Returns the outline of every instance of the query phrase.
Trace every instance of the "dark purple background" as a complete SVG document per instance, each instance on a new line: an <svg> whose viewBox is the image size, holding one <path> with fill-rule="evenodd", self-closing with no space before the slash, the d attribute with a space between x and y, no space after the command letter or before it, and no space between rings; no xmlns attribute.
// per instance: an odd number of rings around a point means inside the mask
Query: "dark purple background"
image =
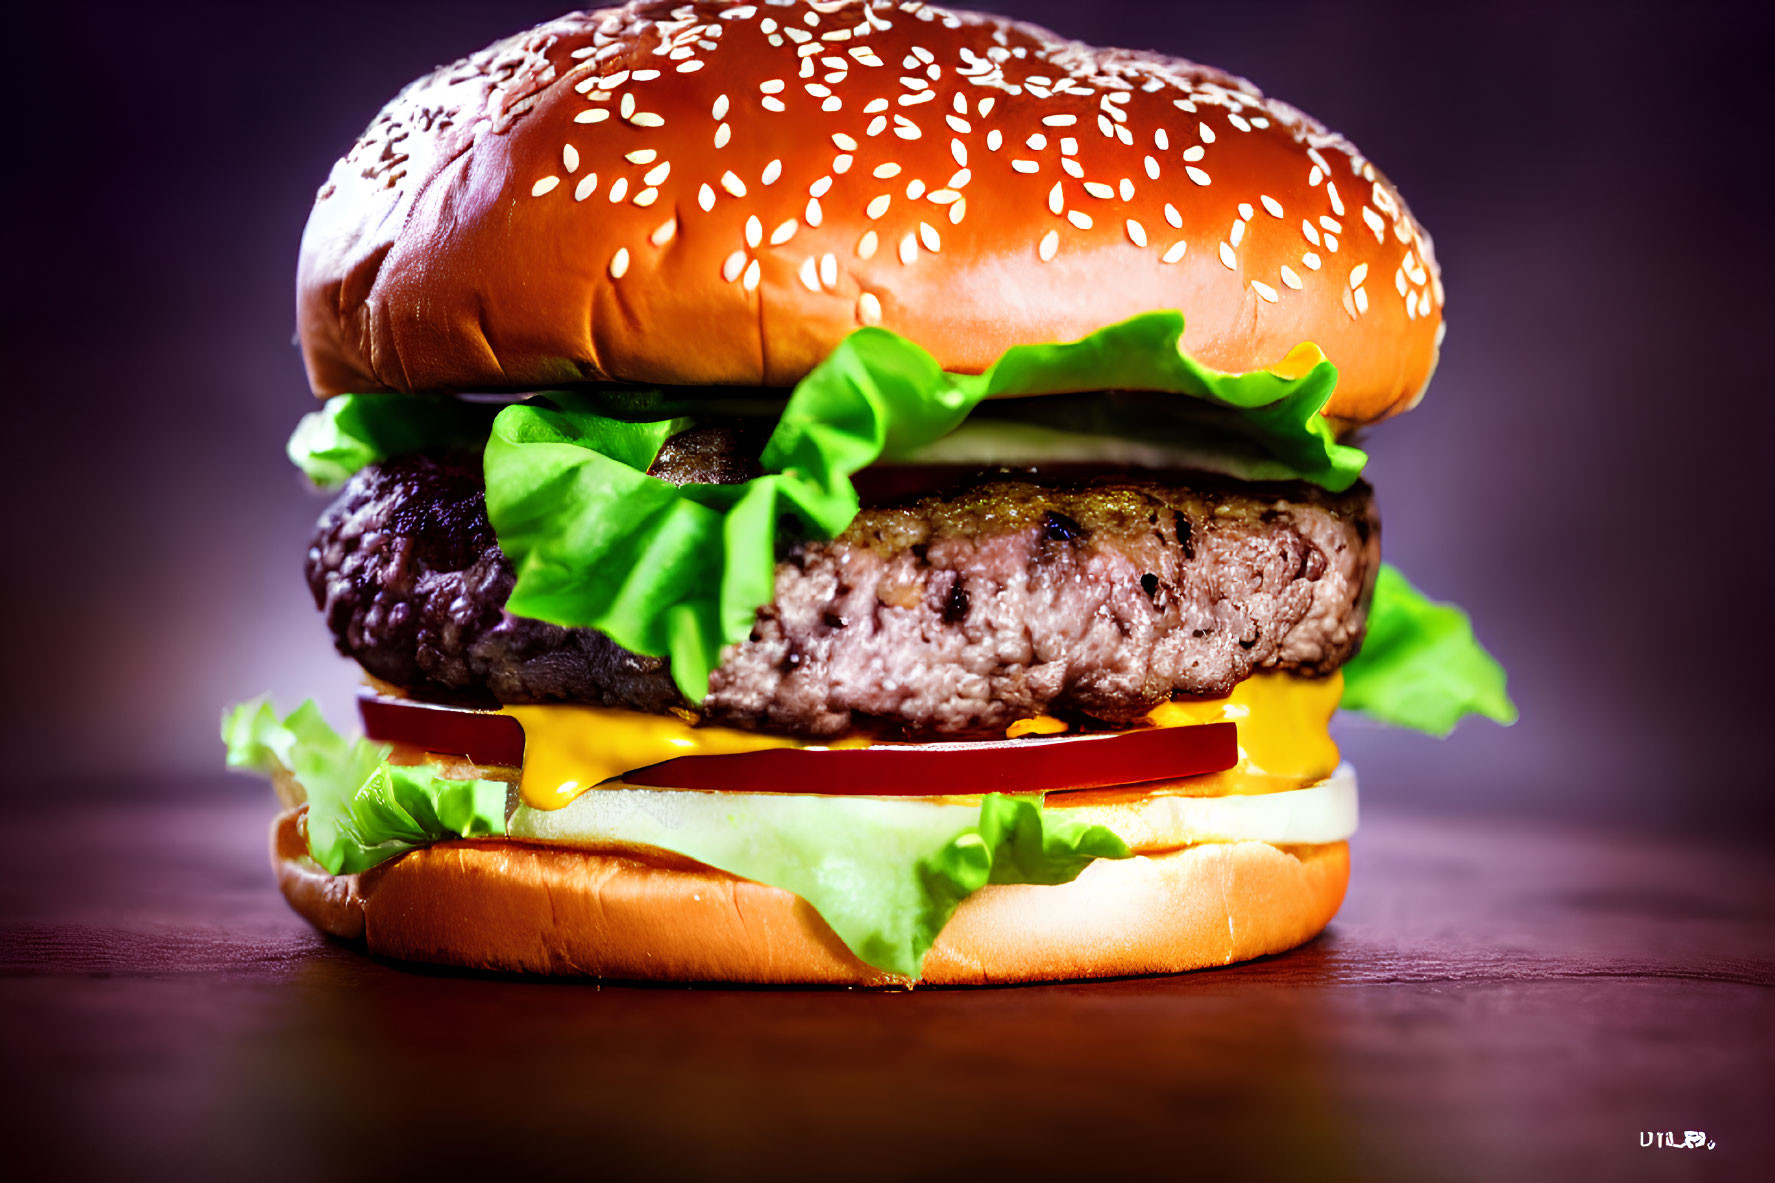
<svg viewBox="0 0 1775 1183"><path fill-rule="evenodd" d="M1446 742L1354 725L1341 735L1363 775L1367 806L1534 811L1615 823L1746 831L1771 819L1764 617L1771 603L1767 510L1774 404L1765 376L1775 278L1768 22L1754 10L1691 3L1632 7L1031 3L996 5L1087 40L1155 48L1227 67L1345 132L1395 180L1435 239L1448 288L1450 329L1439 374L1423 406L1368 437L1391 557L1431 593L1464 603L1510 671L1524 721L1509 731L1471 722ZM147 793L212 774L220 757L214 722L223 703L270 688L287 704L313 692L344 720L355 673L332 653L299 575L308 529L320 506L282 458L282 441L309 402L292 335L292 277L298 239L314 188L378 107L412 76L560 10L557 3L430 3L69 7L12 69L6 297L14 430L8 433L12 537L5 604L13 687L6 723L12 792L113 775L119 792Z"/></svg>

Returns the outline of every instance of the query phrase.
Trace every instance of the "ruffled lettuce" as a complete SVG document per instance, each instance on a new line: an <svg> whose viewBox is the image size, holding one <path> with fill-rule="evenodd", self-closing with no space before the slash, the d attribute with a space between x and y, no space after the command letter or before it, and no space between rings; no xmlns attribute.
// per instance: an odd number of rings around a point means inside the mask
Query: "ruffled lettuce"
<svg viewBox="0 0 1775 1183"><path fill-rule="evenodd" d="M518 571L508 610L561 625L597 629L631 651L670 658L675 681L688 698L701 700L722 648L747 636L758 608L771 600L780 527L787 523L804 536L833 537L847 527L859 509L851 475L879 460L909 456L955 429L980 401L1102 389L1161 391L1236 410L1240 430L1299 477L1337 490L1349 487L1366 461L1363 452L1338 443L1320 412L1335 385L1336 371L1312 346L1303 346L1275 371L1227 374L1199 365L1181 351L1182 315L1166 311L1134 318L1069 344L1014 346L981 375L951 375L915 344L880 328L855 331L795 388L761 456L765 475L740 485L674 485L646 474L662 443L690 421L676 417L634 423L630 403L617 408L597 392L547 395L548 402L508 407L495 420L485 455L488 511L500 544Z"/></svg>
<svg viewBox="0 0 1775 1183"><path fill-rule="evenodd" d="M1069 819L1063 811L1047 811L1036 798L987 795L978 806L921 801L793 794L717 795L635 789L596 790L557 812L520 806L512 818L512 835L537 840L592 840L652 846L674 852L741 877L788 890L808 901L859 958L888 972L916 977L929 948L962 901L986 884L1058 884L1072 881L1094 858L1129 858L1127 844L1107 827Z"/></svg>
<svg viewBox="0 0 1775 1183"><path fill-rule="evenodd" d="M1390 564L1383 564L1378 576L1365 639L1359 654L1344 666L1343 708L1392 724L1445 737L1464 716L1479 715L1509 726L1519 714L1506 692L1506 675L1501 665L1476 641L1468 615L1453 605L1430 601Z"/></svg>
<svg viewBox="0 0 1775 1183"><path fill-rule="evenodd" d="M302 417L286 446L287 457L319 487L334 488L362 468L392 456L437 447L481 448L498 406L454 399L424 398L395 394L352 394L331 399L319 409Z"/></svg>
<svg viewBox="0 0 1775 1183"><path fill-rule="evenodd" d="M423 766L389 765L387 747L360 738L348 740L327 724L312 700L280 719L266 698L240 704L224 714L221 727L228 767L271 775L286 772L304 792L308 806L306 825L311 857L332 874L359 872L410 849L446 838L505 834L506 785L500 781L444 779Z"/></svg>

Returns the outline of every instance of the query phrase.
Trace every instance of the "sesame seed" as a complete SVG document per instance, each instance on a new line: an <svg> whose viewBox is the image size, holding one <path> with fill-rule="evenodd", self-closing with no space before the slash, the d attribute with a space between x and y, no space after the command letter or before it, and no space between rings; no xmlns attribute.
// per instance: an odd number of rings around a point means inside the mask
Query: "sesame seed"
<svg viewBox="0 0 1775 1183"><path fill-rule="evenodd" d="M952 138L950 146L953 159L959 167L966 167L968 163L967 151L964 143L958 138Z"/></svg>
<svg viewBox="0 0 1775 1183"><path fill-rule="evenodd" d="M875 114L887 111L889 107L888 101L884 98L878 98L868 103L863 109L865 114Z"/></svg>
<svg viewBox="0 0 1775 1183"><path fill-rule="evenodd" d="M633 200L633 204L640 207L647 207L654 203L659 195L659 189L652 187L648 187L639 192Z"/></svg>
<svg viewBox="0 0 1775 1183"><path fill-rule="evenodd" d="M1083 230L1092 229L1093 221L1089 215L1080 210L1069 210L1067 214L1068 220L1077 228Z"/></svg>
<svg viewBox="0 0 1775 1183"><path fill-rule="evenodd" d="M1083 187L1091 196L1101 199L1109 199L1115 197L1115 190L1108 185L1099 182L1087 181Z"/></svg>
<svg viewBox="0 0 1775 1183"><path fill-rule="evenodd" d="M631 254L625 246L616 250L609 264L609 273L613 279L620 279L627 273Z"/></svg>
<svg viewBox="0 0 1775 1183"><path fill-rule="evenodd" d="M746 265L746 252L742 250L735 250L724 260L721 272L724 280L731 283L738 279Z"/></svg>
<svg viewBox="0 0 1775 1183"><path fill-rule="evenodd" d="M859 296L857 308L859 318L865 325L874 325L879 324L882 318L882 309L878 299L873 293L865 292Z"/></svg>
<svg viewBox="0 0 1775 1183"><path fill-rule="evenodd" d="M1275 288L1259 280L1251 280L1251 286L1256 293L1267 302L1274 303L1278 302L1279 295Z"/></svg>
<svg viewBox="0 0 1775 1183"><path fill-rule="evenodd" d="M574 118L575 123L588 124L593 124L605 121L610 117L609 111L601 108L593 108L578 113Z"/></svg>
<svg viewBox="0 0 1775 1183"><path fill-rule="evenodd" d="M1125 202L1133 199L1135 189L1131 179L1124 178L1119 182L1118 189L1121 200Z"/></svg>
<svg viewBox="0 0 1775 1183"><path fill-rule="evenodd" d="M1282 205L1275 199L1268 195L1260 195L1260 201L1267 213L1276 218L1281 218L1285 215Z"/></svg>
<svg viewBox="0 0 1775 1183"><path fill-rule="evenodd" d="M1324 177L1323 171L1319 166L1315 165L1311 170L1308 177L1310 187L1316 187L1323 181Z"/></svg>
<svg viewBox="0 0 1775 1183"><path fill-rule="evenodd" d="M1192 165L1186 167L1186 173L1192 182L1200 186L1207 186L1211 183L1209 175L1203 170Z"/></svg>
<svg viewBox="0 0 1775 1183"><path fill-rule="evenodd" d="M765 94L774 94L781 93L785 88L785 82L780 79L772 79L760 83L759 90Z"/></svg>
<svg viewBox="0 0 1775 1183"><path fill-rule="evenodd" d="M823 216L822 206L817 198L810 198L804 212L804 219L810 227L818 227L821 223Z"/></svg>
<svg viewBox="0 0 1775 1183"><path fill-rule="evenodd" d="M834 173L841 175L848 172L854 161L854 157L847 153L841 153L835 156L831 167Z"/></svg>
<svg viewBox="0 0 1775 1183"><path fill-rule="evenodd" d="M628 152L624 158L631 163L640 164L652 163L657 158L657 151L650 149L645 149Z"/></svg>
<svg viewBox="0 0 1775 1183"><path fill-rule="evenodd" d="M1299 275L1288 265L1284 264L1279 268L1281 278L1285 285L1296 290L1302 289L1303 283Z"/></svg>
<svg viewBox="0 0 1775 1183"><path fill-rule="evenodd" d="M1064 172L1076 179L1082 179L1085 171L1076 159L1069 157L1063 157L1060 162Z"/></svg>
<svg viewBox="0 0 1775 1183"><path fill-rule="evenodd" d="M1077 154L1078 150L1078 140L1073 137L1063 137L1060 141L1060 151L1063 156L1073 156Z"/></svg>
<svg viewBox="0 0 1775 1183"><path fill-rule="evenodd" d="M951 129L959 133L965 134L971 132L971 126L966 120L952 114L946 116L945 120Z"/></svg>
<svg viewBox="0 0 1775 1183"><path fill-rule="evenodd" d="M640 70L635 70L632 75L633 79L637 81L651 81L660 77L660 71L656 69L642 69Z"/></svg>
<svg viewBox="0 0 1775 1183"><path fill-rule="evenodd" d="M871 173L876 179L890 179L898 175L902 169L898 163L889 162L877 166Z"/></svg>
<svg viewBox="0 0 1775 1183"><path fill-rule="evenodd" d="M864 233L859 240L856 249L857 256L864 260L872 259L878 248L879 239L877 234L873 229Z"/></svg>
<svg viewBox="0 0 1775 1183"><path fill-rule="evenodd" d="M925 185L923 181L919 179L913 179L908 184L906 188L906 197L910 200L916 200L923 196L925 189Z"/></svg>
<svg viewBox="0 0 1775 1183"><path fill-rule="evenodd" d="M581 179L575 190L574 197L576 201L583 201L595 191L598 183L598 175L594 173L589 173Z"/></svg>
<svg viewBox="0 0 1775 1183"><path fill-rule="evenodd" d="M866 136L873 137L878 135L887 127L887 120L885 116L878 115L871 121L866 129Z"/></svg>
<svg viewBox="0 0 1775 1183"><path fill-rule="evenodd" d="M1338 240L1335 234L1326 233L1323 237L1323 243L1327 251L1334 254L1338 249Z"/></svg>
<svg viewBox="0 0 1775 1183"><path fill-rule="evenodd" d="M761 184L767 186L773 184L782 174L782 163L780 159L773 159L765 167L761 174Z"/></svg>
<svg viewBox="0 0 1775 1183"><path fill-rule="evenodd" d="M1341 232L1343 228L1341 222L1323 214L1319 219L1319 225L1329 232L1336 233Z"/></svg>
<svg viewBox="0 0 1775 1183"><path fill-rule="evenodd" d="M1106 137L1114 137L1114 126L1106 115L1097 115L1098 126L1101 134Z"/></svg>
<svg viewBox="0 0 1775 1183"><path fill-rule="evenodd" d="M638 112L629 121L634 125L640 127L658 127L664 125L664 118L657 114L648 112Z"/></svg>
<svg viewBox="0 0 1775 1183"><path fill-rule="evenodd" d="M1059 242L1058 232L1054 230L1049 230L1040 241L1038 252L1039 256L1043 262L1051 261L1056 255Z"/></svg>
<svg viewBox="0 0 1775 1183"><path fill-rule="evenodd" d="M644 175L643 180L647 186L656 186L662 183L670 173L671 166L669 162L663 162Z"/></svg>
<svg viewBox="0 0 1775 1183"><path fill-rule="evenodd" d="M1064 211L1064 205L1063 186L1060 182L1056 182L1049 192L1048 201L1048 207L1051 213L1059 217Z"/></svg>
<svg viewBox="0 0 1775 1183"><path fill-rule="evenodd" d="M1233 247L1224 240L1219 243L1219 257L1221 261L1228 269L1237 270L1236 258Z"/></svg>
<svg viewBox="0 0 1775 1183"><path fill-rule="evenodd" d="M895 134L901 138L910 140L919 139L922 133L918 126L907 121L902 116L896 116Z"/></svg>
<svg viewBox="0 0 1775 1183"><path fill-rule="evenodd" d="M841 132L831 135L832 142L841 150L847 152L855 152L859 145L857 140L846 134Z"/></svg>
<svg viewBox="0 0 1775 1183"><path fill-rule="evenodd" d="M1320 257L1314 252L1309 251L1304 253L1301 258L1304 265L1311 270L1318 270L1321 265Z"/></svg>
<svg viewBox="0 0 1775 1183"><path fill-rule="evenodd" d="M1255 212L1254 207L1247 203L1240 203L1237 208L1241 219L1248 221L1253 217Z"/></svg>
<svg viewBox="0 0 1775 1183"><path fill-rule="evenodd" d="M1230 237L1231 244L1236 247L1241 243L1246 225L1246 223L1242 218L1234 222L1231 228Z"/></svg>
<svg viewBox="0 0 1775 1183"><path fill-rule="evenodd" d="M730 107L728 94L723 93L716 98L711 111L712 118L719 122L725 119Z"/></svg>
<svg viewBox="0 0 1775 1183"><path fill-rule="evenodd" d="M748 247L757 248L762 240L762 224L756 216L749 216L745 224L745 237Z"/></svg>
<svg viewBox="0 0 1775 1183"><path fill-rule="evenodd" d="M560 182L559 177L551 175L535 182L531 191L532 197L539 197L548 193L558 186Z"/></svg>
<svg viewBox="0 0 1775 1183"><path fill-rule="evenodd" d="M949 219L952 224L959 225L965 216L967 202L964 196L949 207Z"/></svg>
<svg viewBox="0 0 1775 1183"><path fill-rule="evenodd" d="M1215 138L1215 134L1211 128L1205 123L1198 123L1198 132L1200 140L1205 144L1210 144L1214 142Z"/></svg>
<svg viewBox="0 0 1775 1183"><path fill-rule="evenodd" d="M820 257L820 275L822 284L829 288L837 286L837 262L835 254L829 252Z"/></svg>
<svg viewBox="0 0 1775 1183"><path fill-rule="evenodd" d="M1035 161L1020 159L1014 159L1012 162L1013 169L1019 173L1032 174L1039 170L1039 165Z"/></svg>
<svg viewBox="0 0 1775 1183"><path fill-rule="evenodd" d="M1167 264L1173 264L1181 260L1187 252L1187 240L1179 240L1168 249L1162 257L1162 261Z"/></svg>
<svg viewBox="0 0 1775 1183"><path fill-rule="evenodd" d="M995 98L991 97L987 97L980 100L976 107L978 116L982 118L986 117L992 110L995 103Z"/></svg>
<svg viewBox="0 0 1775 1183"><path fill-rule="evenodd" d="M891 204L891 194L881 194L871 200L866 207L867 216L873 220L883 216Z"/></svg>
<svg viewBox="0 0 1775 1183"><path fill-rule="evenodd" d="M569 174L576 172L580 162L579 152L571 143L563 146L562 154L564 167Z"/></svg>
<svg viewBox="0 0 1775 1183"><path fill-rule="evenodd" d="M1160 178L1160 167L1157 161L1151 154L1145 156L1144 165L1149 179L1156 180Z"/></svg>
<svg viewBox="0 0 1775 1183"><path fill-rule="evenodd" d="M1302 234L1309 242L1316 246L1320 244L1320 237L1317 230L1311 221L1303 219L1302 226Z"/></svg>
<svg viewBox="0 0 1775 1183"><path fill-rule="evenodd" d="M772 245L781 245L791 239L800 225L796 219L791 218L778 225L771 233L769 240Z"/></svg>
<svg viewBox="0 0 1775 1183"><path fill-rule="evenodd" d="M746 194L746 187L738 176L730 170L724 173L720 180L721 187L731 195L737 198L743 198Z"/></svg>
<svg viewBox="0 0 1775 1183"><path fill-rule="evenodd" d="M1406 296L1408 286L1404 270L1396 268L1394 278L1396 291L1402 297ZM1415 300L1415 296L1411 299Z"/></svg>
<svg viewBox="0 0 1775 1183"><path fill-rule="evenodd" d="M804 259L798 271L798 275L802 283L808 290L815 292L820 291L820 286L816 268L816 258L810 255Z"/></svg>
<svg viewBox="0 0 1775 1183"><path fill-rule="evenodd" d="M995 128L989 131L986 142L989 150L995 152L999 150L1002 145L1003 139L1001 131Z"/></svg>
<svg viewBox="0 0 1775 1183"><path fill-rule="evenodd" d="M1362 211L1363 219L1375 236L1377 243L1384 242L1384 224L1382 219L1371 207L1363 206Z"/></svg>
<svg viewBox="0 0 1775 1183"><path fill-rule="evenodd" d="M680 73L690 73L700 70L706 64L701 60L689 60L681 62L675 70Z"/></svg>
<svg viewBox="0 0 1775 1183"><path fill-rule="evenodd" d="M1327 182L1326 188L1328 199L1334 213L1341 217L1345 212L1344 205L1340 199L1334 182Z"/></svg>
<svg viewBox="0 0 1775 1183"><path fill-rule="evenodd" d="M765 96L761 100L761 104L765 109L777 113L781 113L787 109L781 100L773 96Z"/></svg>
<svg viewBox="0 0 1775 1183"><path fill-rule="evenodd" d="M698 202L700 207L706 212L713 209L716 199L713 189L706 183L699 188Z"/></svg>
<svg viewBox="0 0 1775 1183"><path fill-rule="evenodd" d="M1072 126L1077 123L1077 115L1067 114L1053 115L1043 117L1042 121L1044 125L1053 127Z"/></svg>
<svg viewBox="0 0 1775 1183"><path fill-rule="evenodd" d="M809 195L816 198L824 197L834 183L832 177L826 176L815 181L809 188Z"/></svg>
<svg viewBox="0 0 1775 1183"><path fill-rule="evenodd" d="M919 238L926 250L936 253L940 248L940 238L938 233L929 223L921 221L919 225Z"/></svg>
<svg viewBox="0 0 1775 1183"><path fill-rule="evenodd" d="M654 230L649 236L649 241L657 247L663 246L675 236L677 223L675 218L669 219Z"/></svg>
<svg viewBox="0 0 1775 1183"><path fill-rule="evenodd" d="M608 192L608 200L613 204L620 203L626 196L628 188L628 182L627 178L618 177L613 183Z"/></svg>
<svg viewBox="0 0 1775 1183"><path fill-rule="evenodd" d="M1369 269L1367 263L1361 263L1351 269L1348 278L1349 286L1353 289L1360 287L1365 280Z"/></svg>
<svg viewBox="0 0 1775 1183"><path fill-rule="evenodd" d="M1130 219L1125 222L1126 231L1130 239L1136 246L1143 247L1147 246L1147 236L1143 226L1138 220Z"/></svg>
<svg viewBox="0 0 1775 1183"><path fill-rule="evenodd" d="M1228 118L1228 122L1238 130L1244 132L1248 132L1252 129L1250 123L1241 116L1235 113L1229 113Z"/></svg>
<svg viewBox="0 0 1775 1183"><path fill-rule="evenodd" d="M1201 145L1193 145L1183 151L1182 158L1187 162L1194 162L1202 160L1206 152Z"/></svg>
<svg viewBox="0 0 1775 1183"><path fill-rule="evenodd" d="M1366 313L1368 309L1368 300L1365 288L1358 287L1354 291L1354 297L1357 308L1360 313Z"/></svg>
<svg viewBox="0 0 1775 1183"><path fill-rule="evenodd" d="M1155 147L1161 151L1168 150L1168 134L1164 128L1155 129L1154 138Z"/></svg>
<svg viewBox="0 0 1775 1183"><path fill-rule="evenodd" d="M947 183L948 188L958 190L965 187L971 179L971 170L963 168L952 174Z"/></svg>
<svg viewBox="0 0 1775 1183"><path fill-rule="evenodd" d="M898 247L898 255L902 265L909 265L916 261L918 250L917 234L909 230L903 236Z"/></svg>
<svg viewBox="0 0 1775 1183"><path fill-rule="evenodd" d="M714 145L716 149L724 148L731 139L731 128L728 123L724 122L718 125L714 137Z"/></svg>
<svg viewBox="0 0 1775 1183"><path fill-rule="evenodd" d="M759 285L761 274L761 268L758 260L754 259L747 265L743 277L743 286L747 292L756 290Z"/></svg>

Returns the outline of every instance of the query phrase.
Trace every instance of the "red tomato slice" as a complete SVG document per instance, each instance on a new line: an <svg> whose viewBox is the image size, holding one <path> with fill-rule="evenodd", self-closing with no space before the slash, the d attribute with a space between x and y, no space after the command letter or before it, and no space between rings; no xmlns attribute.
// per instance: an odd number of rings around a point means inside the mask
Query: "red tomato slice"
<svg viewBox="0 0 1775 1183"><path fill-rule="evenodd" d="M682 757L625 773L624 782L639 786L696 790L886 796L974 795L991 792L1037 792L1097 788L1198 775L1234 767L1238 759L1236 724L1226 722L1136 731L979 742L893 743L858 749L772 749L742 754ZM408 743L432 751L464 755L479 764L521 765L525 737L516 719L501 714L366 696L359 699L366 735L383 741Z"/></svg>

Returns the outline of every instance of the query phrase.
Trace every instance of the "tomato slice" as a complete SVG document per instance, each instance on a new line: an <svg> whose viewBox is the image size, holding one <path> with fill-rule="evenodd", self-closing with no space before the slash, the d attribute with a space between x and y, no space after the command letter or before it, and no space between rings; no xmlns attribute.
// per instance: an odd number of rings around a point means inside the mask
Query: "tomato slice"
<svg viewBox="0 0 1775 1183"><path fill-rule="evenodd" d="M359 699L359 710L365 735L372 740L407 743L431 752L461 755L480 765L522 766L526 736L517 718L495 712L442 706L362 694Z"/></svg>
<svg viewBox="0 0 1775 1183"><path fill-rule="evenodd" d="M1238 759L1235 723L1224 722L1126 732L965 743L881 744L859 749L772 749L739 755L683 757L624 774L626 784L663 788L885 796L974 795L993 792L1039 792L1102 787L1204 774L1233 767Z"/></svg>
<svg viewBox="0 0 1775 1183"><path fill-rule="evenodd" d="M991 792L1041 792L1108 787L1204 774L1233 767L1238 759L1236 724L1223 722L1115 733L1037 737L982 742L886 743L864 748L769 749L741 754L680 757L626 773L622 779L630 785L693 790L887 796L976 795ZM364 695L358 701L366 735L377 740L408 743L429 751L463 755L478 764L522 765L525 740L522 726L510 715Z"/></svg>

